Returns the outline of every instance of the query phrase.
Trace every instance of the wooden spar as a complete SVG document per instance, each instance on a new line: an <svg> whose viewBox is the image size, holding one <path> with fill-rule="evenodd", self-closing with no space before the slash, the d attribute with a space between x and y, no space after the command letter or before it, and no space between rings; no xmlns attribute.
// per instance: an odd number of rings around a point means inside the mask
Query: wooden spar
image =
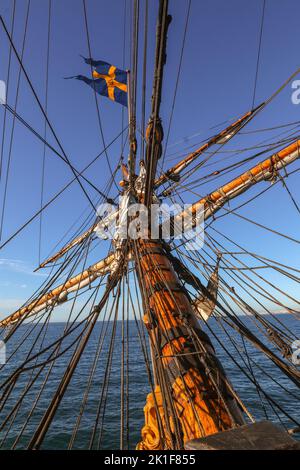
<svg viewBox="0 0 300 470"><path fill-rule="evenodd" d="M171 168L160 176L156 181L155 179L154 188L157 188L168 181L175 177L197 159L198 157L212 146L218 143L222 143L222 139L227 139L228 142L240 129L247 121L249 121L264 104L263 102L261 105L254 109L244 114L241 118L237 120L225 129L210 139L206 143L201 146L195 151L191 153L185 158L176 164Z"/></svg>
<svg viewBox="0 0 300 470"><path fill-rule="evenodd" d="M182 221L183 218L188 217L197 213L197 211L204 207L204 219L206 220L218 211L225 203L243 193L251 187L264 180L270 180L275 176L278 171L297 160L300 155L300 140L298 140L266 159L215 191L199 200L187 209L174 217L174 223Z"/></svg>
<svg viewBox="0 0 300 470"><path fill-rule="evenodd" d="M191 208L175 217L175 219L182 220L182 215L189 215L190 211L195 213L203 204L205 212L204 215L205 221L215 213L229 200L244 192L258 182L272 178L275 172L283 168L292 163L299 158L300 152L300 139L281 150L262 162L259 163L241 175L217 190L193 204ZM52 257L43 262L39 267L43 267L51 262L55 261L62 256L70 249L83 241L86 237L90 235L97 225L95 224L81 235L72 241ZM162 175L157 181L171 171L170 169L166 174ZM224 136L229 131L224 130ZM246 115L240 119L245 120ZM222 133L219 133L218 138L220 138ZM231 126L237 126L237 122ZM181 161L178 165L184 164ZM209 142L204 145L207 146Z"/></svg>
<svg viewBox="0 0 300 470"><path fill-rule="evenodd" d="M40 312L46 308L63 302L67 300L67 294L82 288L88 285L100 276L108 272L115 257L113 253L106 258L91 266L86 270L65 282L51 291L34 300L27 305L23 307L1 321L0 322L0 328L4 328L17 321L22 317L26 315L31 316Z"/></svg>
<svg viewBox="0 0 300 470"><path fill-rule="evenodd" d="M144 319L150 338L157 368L155 392L148 395L145 409L145 425L142 431L142 439L136 448L142 450L176 449L182 448L184 443L191 439L206 436L235 427L243 423L243 419L237 407L237 402L230 392L229 383L208 337L201 329L195 317L191 303L182 287L170 261L159 240L138 240L137 262L140 287L146 298L146 313ZM167 407L168 417L163 402L171 393L175 420L171 410ZM179 434L183 442L174 444L175 422L179 423ZM159 427L163 428L164 434L163 439ZM194 340L191 339L191 331L194 331ZM170 434L169 427L173 428Z"/></svg>
<svg viewBox="0 0 300 470"><path fill-rule="evenodd" d="M71 241L71 242L66 245L59 251L54 255L45 260L36 270L37 270L44 267L49 264L54 262L61 257L72 248L78 244L82 243L93 231L96 228L97 224L96 222L95 224L82 234L77 237Z"/></svg>

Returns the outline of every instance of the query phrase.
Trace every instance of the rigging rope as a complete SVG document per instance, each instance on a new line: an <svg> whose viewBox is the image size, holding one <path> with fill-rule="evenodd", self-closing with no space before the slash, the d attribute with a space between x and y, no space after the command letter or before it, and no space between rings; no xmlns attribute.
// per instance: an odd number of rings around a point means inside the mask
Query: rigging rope
<svg viewBox="0 0 300 470"><path fill-rule="evenodd" d="M45 88L46 86L45 95L45 109L46 115L48 112L48 100L49 68L50 46L51 24L51 12L52 0L48 0L48 29L47 42L46 65L46 79ZM43 152L42 171L41 191L40 204L40 208L44 207L43 206L44 196L45 170L46 152L46 144L44 144ZM42 233L42 223L43 211L40 214L39 226L38 245L38 260L39 266L41 263L41 255ZM47 124L45 119L44 126L44 139L46 142L47 134Z"/></svg>
<svg viewBox="0 0 300 470"><path fill-rule="evenodd" d="M8 160L7 164L5 181L4 188L4 192L2 210L1 214L0 231L0 240L2 239L3 227L5 213L7 194L9 175L11 164L13 143L15 127L15 117L13 117L13 121L12 126L9 147ZM25 18L25 22L21 55L21 61L23 60L25 49L28 25L30 10L31 0L28 0L26 14ZM19 94L21 79L21 65L18 71L18 75L16 93L14 107L15 111L17 109Z"/></svg>
<svg viewBox="0 0 300 470"><path fill-rule="evenodd" d="M103 129L102 122L100 114L99 105L96 91L95 84L93 81L93 86L94 96L96 108L97 117L100 133L103 145L106 161L111 175L113 175L109 157L108 158L107 147L105 141ZM84 21L86 33L88 48L89 53L89 57L92 58L91 46L87 14L86 1L82 0L83 2ZM114 184L119 192L119 188L114 178L113 177ZM92 65L90 65L91 71L91 76L93 76L93 69Z"/></svg>
<svg viewBox="0 0 300 470"><path fill-rule="evenodd" d="M0 182L1 184L2 173L4 154L4 147L5 139L6 125L7 111L5 107L4 109L4 117L2 133L1 149L0 168ZM9 50L8 67L6 81L6 95L8 96L10 85L11 59L12 61L12 48L11 44ZM12 14L11 33L11 37L13 37L14 33L15 23L16 1L17 0L14 0L13 3Z"/></svg>
<svg viewBox="0 0 300 470"><path fill-rule="evenodd" d="M93 204L90 197L87 192L79 178L63 148L61 143L48 117L45 112L45 111L37 94L28 74L18 53L16 49L13 41L7 28L2 15L0 15L0 22L12 47L14 53L17 60L21 67L22 71L31 90L40 110L46 120L48 126L66 161L83 192L86 197L91 205L96 212L96 209Z"/></svg>
<svg viewBox="0 0 300 470"><path fill-rule="evenodd" d="M10 242L21 232L34 220L38 217L40 213L53 203L64 191L70 187L73 182L78 179L75 177L71 180L58 192L40 209L18 229L3 243L0 246L0 250L6 246ZM104 152L104 150L94 158L82 171L77 173L81 176ZM122 130L110 143L107 147L108 148L117 140L126 129Z"/></svg>
<svg viewBox="0 0 300 470"><path fill-rule="evenodd" d="M125 63L126 43L126 33L127 5L127 0L124 1L123 20L123 53L122 51L123 56L122 69L125 70ZM123 129L124 127L125 111L123 106L122 105L121 114L121 128ZM123 140L124 138L122 133L121 142L121 157L123 157Z"/></svg>
<svg viewBox="0 0 300 470"><path fill-rule="evenodd" d="M190 15L191 6L192 0L189 0L188 4L186 17L182 45L181 49L178 69L173 99L168 127L164 153L163 155L161 167L163 168L169 139L171 128L174 113L177 94L183 59L185 45Z"/></svg>

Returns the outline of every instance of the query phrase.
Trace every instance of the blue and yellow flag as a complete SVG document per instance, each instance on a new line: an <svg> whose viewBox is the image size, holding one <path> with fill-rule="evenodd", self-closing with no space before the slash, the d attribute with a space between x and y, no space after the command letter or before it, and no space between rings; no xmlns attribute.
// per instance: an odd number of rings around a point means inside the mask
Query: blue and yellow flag
<svg viewBox="0 0 300 470"><path fill-rule="evenodd" d="M73 77L86 83L92 87L97 93L125 106L127 106L128 99L127 80L127 72L120 69L104 61L96 61L90 58L84 58L85 62L93 67L93 78L89 78L85 76L81 75Z"/></svg>

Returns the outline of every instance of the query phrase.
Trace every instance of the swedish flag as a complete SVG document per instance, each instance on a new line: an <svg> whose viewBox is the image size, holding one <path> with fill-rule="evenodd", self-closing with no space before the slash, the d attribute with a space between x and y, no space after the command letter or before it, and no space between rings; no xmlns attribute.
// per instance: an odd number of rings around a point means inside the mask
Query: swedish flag
<svg viewBox="0 0 300 470"><path fill-rule="evenodd" d="M93 70L92 74L94 78L89 78L82 75L72 77L83 81L92 87L97 93L125 106L127 106L128 97L127 99L128 92L127 87L127 72L120 69L106 62L100 60L96 61L90 58L84 58L86 63L92 66Z"/></svg>

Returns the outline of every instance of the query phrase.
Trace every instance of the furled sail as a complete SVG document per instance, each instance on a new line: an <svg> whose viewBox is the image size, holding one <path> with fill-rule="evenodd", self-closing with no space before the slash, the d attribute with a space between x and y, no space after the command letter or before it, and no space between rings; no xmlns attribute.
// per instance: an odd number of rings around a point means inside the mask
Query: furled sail
<svg viewBox="0 0 300 470"><path fill-rule="evenodd" d="M58 305L66 301L69 293L74 292L87 286L101 276L109 272L116 255L112 254L106 258L91 266L86 270L72 278L68 280L64 283L26 305L1 321L0 322L0 328L4 328L14 323L24 316L28 317L39 313L46 309L55 305Z"/></svg>

